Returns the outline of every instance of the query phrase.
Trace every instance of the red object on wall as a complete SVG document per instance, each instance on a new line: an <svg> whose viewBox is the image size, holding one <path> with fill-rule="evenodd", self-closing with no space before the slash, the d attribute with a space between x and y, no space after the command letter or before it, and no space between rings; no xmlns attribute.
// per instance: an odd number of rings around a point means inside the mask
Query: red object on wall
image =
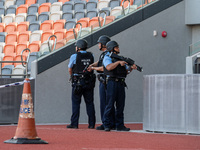
<svg viewBox="0 0 200 150"><path fill-rule="evenodd" d="M167 36L167 32L165 31L162 32L162 37L166 38L165 37Z"/></svg>

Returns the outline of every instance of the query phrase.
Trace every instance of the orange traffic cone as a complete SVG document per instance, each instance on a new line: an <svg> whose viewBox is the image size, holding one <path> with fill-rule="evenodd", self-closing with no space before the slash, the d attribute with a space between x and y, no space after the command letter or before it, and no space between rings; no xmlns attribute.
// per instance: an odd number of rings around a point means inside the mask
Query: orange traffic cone
<svg viewBox="0 0 200 150"><path fill-rule="evenodd" d="M3 142L6 143L25 144L49 144L45 141L44 141L37 137L37 134L35 124L35 120L33 108L33 104L32 97L31 93L30 80L26 78L24 81L24 86L23 91L21 104L20 109L18 122L18 126L16 130L15 136L9 140Z"/></svg>

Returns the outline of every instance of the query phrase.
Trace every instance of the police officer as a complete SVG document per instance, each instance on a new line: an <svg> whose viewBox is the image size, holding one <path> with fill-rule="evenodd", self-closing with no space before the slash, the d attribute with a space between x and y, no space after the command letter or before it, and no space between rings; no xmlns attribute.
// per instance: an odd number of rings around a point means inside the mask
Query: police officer
<svg viewBox="0 0 200 150"><path fill-rule="evenodd" d="M96 117L95 119L94 99L94 89L96 77L93 71L89 72L87 71L87 67L94 62L94 58L92 54L92 53L86 51L87 47L87 41L83 39L81 39L76 42L75 47L76 45L76 54L71 55L70 60L68 66L68 70L72 80L72 109L71 124L66 127L69 128L73 128L77 129L78 127L78 123L80 111L81 96L82 97L83 95L86 105L87 114L89 119L88 120L89 125L88 128L92 129L95 127Z"/></svg>
<svg viewBox="0 0 200 150"><path fill-rule="evenodd" d="M99 43L98 46L100 51L102 51L101 55L100 56L98 61L90 65L91 66L87 69L90 70L96 70L98 73L97 77L100 82L99 85L100 102L100 109L102 124L104 121L104 117L103 119L104 113L104 112L106 104L106 82L105 84L106 79L103 70L103 66L102 62L105 55L108 51L106 49L106 45L111 39L107 35L103 35L101 36L100 36L97 42ZM112 119L111 123L112 128L116 128L114 127L115 125L115 110L113 107L112 114L111 120ZM104 126L103 125L101 125L95 128L98 130L104 130Z"/></svg>
<svg viewBox="0 0 200 150"><path fill-rule="evenodd" d="M104 114L104 119L105 119L103 124L105 129L105 131L110 131L111 127L111 111L115 104L116 108L116 113L115 111L116 119L116 130L119 131L128 131L131 129L124 126L124 116L125 96L125 88L126 84L125 83L125 79L127 75L127 70L132 71L132 69L137 69L136 65L132 65L129 69L126 62L124 61L119 61L110 57L109 55L111 51L112 52L116 54L119 54L120 52L118 43L115 41L111 41L106 44L107 50L110 52L105 55L105 56L103 60L104 72L106 76L107 82L107 90L106 97L107 103Z"/></svg>

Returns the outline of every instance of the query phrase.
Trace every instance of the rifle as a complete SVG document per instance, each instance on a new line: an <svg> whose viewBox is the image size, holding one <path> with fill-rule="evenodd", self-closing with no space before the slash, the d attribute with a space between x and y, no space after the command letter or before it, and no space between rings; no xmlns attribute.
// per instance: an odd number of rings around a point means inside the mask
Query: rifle
<svg viewBox="0 0 200 150"><path fill-rule="evenodd" d="M113 53L112 51L109 56L109 57L124 61L128 63L128 65L133 66L131 65L135 64L135 61L130 58L125 57L121 56L118 55ZM141 72L143 71L143 68L137 65L135 66L137 66L137 70Z"/></svg>

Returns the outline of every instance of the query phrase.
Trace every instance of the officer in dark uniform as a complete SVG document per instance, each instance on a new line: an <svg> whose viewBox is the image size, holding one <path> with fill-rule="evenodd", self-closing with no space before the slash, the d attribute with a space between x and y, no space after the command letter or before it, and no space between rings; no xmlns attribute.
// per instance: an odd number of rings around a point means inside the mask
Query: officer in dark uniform
<svg viewBox="0 0 200 150"><path fill-rule="evenodd" d="M136 65L130 66L132 67L127 66L125 61L119 61L110 57L109 55L111 51L112 52L116 54L120 54L118 53L120 52L118 43L115 41L111 41L106 44L107 49L109 53L106 54L103 60L104 72L106 76L107 84L106 97L107 103L104 114L104 121L103 126L104 124L105 131L110 131L111 127L111 111L115 104L116 108L115 114L116 116L115 120L116 124L116 130L119 131L128 131L131 129L124 126L124 117L125 97L125 88L126 84L125 83L125 79L127 75L128 69L130 73L133 69L137 69Z"/></svg>
<svg viewBox="0 0 200 150"><path fill-rule="evenodd" d="M98 42L99 50L103 52L101 54L98 61L90 65L91 66L87 69L90 70L96 70L98 73L97 77L100 82L99 86L100 102L100 109L102 124L104 121L104 117L103 119L104 113L104 112L106 104L106 82L105 84L106 79L103 70L103 66L102 62L105 55L108 51L106 49L106 45L111 39L107 35L104 35L100 36L97 42ZM114 128L115 124L115 109L113 108L112 112L111 123L112 128ZM103 125L101 125L95 128L98 130L104 130L104 126Z"/></svg>
<svg viewBox="0 0 200 150"><path fill-rule="evenodd" d="M81 96L82 97L83 95L86 105L87 114L89 119L88 120L89 125L88 128L92 129L95 127L96 117L95 119L94 99L94 90L96 77L92 70L91 72L87 71L87 67L94 62L94 58L91 52L86 52L87 46L87 41L83 39L77 41L75 45L76 47L76 53L72 55L71 54L70 60L68 66L68 70L72 80L72 109L71 124L66 127L69 128L78 128L78 123L80 111Z"/></svg>

